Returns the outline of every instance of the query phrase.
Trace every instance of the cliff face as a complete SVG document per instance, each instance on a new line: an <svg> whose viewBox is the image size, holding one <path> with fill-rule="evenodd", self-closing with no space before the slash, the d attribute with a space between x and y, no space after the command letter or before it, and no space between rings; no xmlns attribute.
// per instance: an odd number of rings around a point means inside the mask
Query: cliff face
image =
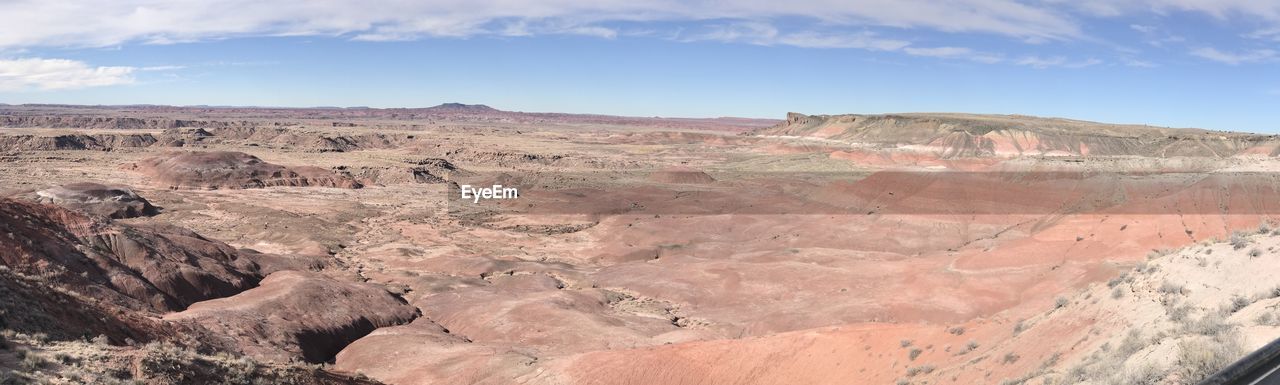
<svg viewBox="0 0 1280 385"><path fill-rule="evenodd" d="M832 115L809 115L790 113L786 121L772 127L751 131L753 135L802 137L890 148L897 147L935 152L942 157L963 157L1063 155L1130 156L1192 156L1225 157L1249 153L1275 155L1278 140L1273 136L1188 129L1174 129L1146 126L1105 124L1072 120L1019 116L952 114Z"/></svg>

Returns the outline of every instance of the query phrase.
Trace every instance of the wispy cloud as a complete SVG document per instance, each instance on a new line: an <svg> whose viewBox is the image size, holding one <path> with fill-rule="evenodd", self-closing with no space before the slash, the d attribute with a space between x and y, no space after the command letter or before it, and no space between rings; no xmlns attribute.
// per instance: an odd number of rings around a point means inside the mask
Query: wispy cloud
<svg viewBox="0 0 1280 385"><path fill-rule="evenodd" d="M796 0L780 8L774 1L758 0L727 1L707 0L535 0L516 2L501 0L435 0L372 5L360 0L311 1L307 0L258 1L252 0L200 1L125 0L107 3L87 0L58 1L16 0L5 4L6 28L0 29L0 47L35 47L58 46L98 47L132 43L165 44L248 36L340 36L353 39L377 41L484 35L571 34L612 37L618 33L607 23L632 22L673 22L766 21L792 18L806 20L810 25L837 28L866 27L918 28L953 33L984 33L1040 41L1070 39L1081 35L1081 27L1071 18L1050 8L1011 0L959 0L943 2L920 0L855 0L836 2L821 0ZM840 37L830 31L819 31L823 41L814 41L818 45L858 45L858 35Z"/></svg>
<svg viewBox="0 0 1280 385"><path fill-rule="evenodd" d="M1192 50L1190 53L1195 56L1214 61L1232 65L1265 62L1271 62L1280 59L1280 52L1270 49L1257 49L1240 52L1226 52L1210 47L1203 47Z"/></svg>
<svg viewBox="0 0 1280 385"><path fill-rule="evenodd" d="M687 42L709 41L752 44L769 46L780 45L808 48L846 48L876 51L899 52L914 56L959 59L991 64L1004 61L1000 55L976 51L970 48L949 46L927 47L917 47L910 41L882 37L875 33L867 31L849 32L833 34L808 31L790 33L781 31L770 23L758 22L744 22L715 25L698 32L686 34L675 40Z"/></svg>
<svg viewBox="0 0 1280 385"><path fill-rule="evenodd" d="M1070 60L1065 57L1059 56L1050 57L1028 56L1019 59L1014 62L1016 65L1026 66L1038 69L1057 68L1083 68L1101 64L1101 60L1093 58L1082 60Z"/></svg>
<svg viewBox="0 0 1280 385"><path fill-rule="evenodd" d="M1276 41L1280 41L1280 26L1275 28L1263 29L1253 31L1244 35L1246 38L1255 39L1260 39Z"/></svg>
<svg viewBox="0 0 1280 385"><path fill-rule="evenodd" d="M970 48L962 47L943 46L941 47L907 47L902 50L907 54L915 56L932 57L968 60L988 64L1001 63L1004 59L1001 55L976 51Z"/></svg>
<svg viewBox="0 0 1280 385"><path fill-rule="evenodd" d="M878 37L877 34L865 31L840 33L822 33L814 31L784 32L769 23L761 22L742 22L708 26L705 30L683 35L676 40L687 42L712 41L727 43L741 43L770 46L781 45L808 48L852 48L879 51L897 51L912 44L908 41Z"/></svg>
<svg viewBox="0 0 1280 385"><path fill-rule="evenodd" d="M1135 24L1131 24L1130 29L1139 32L1143 37L1145 43L1151 46L1158 47L1164 47L1168 45L1172 45L1178 43L1182 43L1186 41L1184 37L1167 32L1163 28L1153 25Z"/></svg>
<svg viewBox="0 0 1280 385"><path fill-rule="evenodd" d="M1142 13L1162 15L1177 11L1197 13L1220 19L1227 19L1234 16L1242 16L1272 21L1280 21L1280 2L1265 0L1218 0L1214 1L1192 0L1051 0L1051 2L1066 4L1090 14L1105 17L1112 17L1135 13Z"/></svg>
<svg viewBox="0 0 1280 385"><path fill-rule="evenodd" d="M1121 63L1125 65L1130 67L1147 68L1153 68L1159 66L1154 63L1149 61L1131 58L1122 58Z"/></svg>
<svg viewBox="0 0 1280 385"><path fill-rule="evenodd" d="M65 59L23 58L22 59L0 60L0 90L6 91L79 89L83 88L129 84L135 81L133 74L138 68L123 66L101 66L95 67L83 62Z"/></svg>

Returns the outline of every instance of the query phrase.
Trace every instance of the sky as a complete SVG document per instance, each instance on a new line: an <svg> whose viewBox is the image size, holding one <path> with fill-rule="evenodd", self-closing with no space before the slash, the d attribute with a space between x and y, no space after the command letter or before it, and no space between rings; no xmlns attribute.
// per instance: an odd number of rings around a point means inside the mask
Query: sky
<svg viewBox="0 0 1280 385"><path fill-rule="evenodd" d="M0 103L423 107L448 102L482 104L513 111L594 113L637 116L783 118L788 111L815 114L914 112L961 112L1038 115L1120 123L1280 133L1280 0L786 0L484 0L362 1L354 0L204 1L186 0L56 1L0 0Z"/></svg>

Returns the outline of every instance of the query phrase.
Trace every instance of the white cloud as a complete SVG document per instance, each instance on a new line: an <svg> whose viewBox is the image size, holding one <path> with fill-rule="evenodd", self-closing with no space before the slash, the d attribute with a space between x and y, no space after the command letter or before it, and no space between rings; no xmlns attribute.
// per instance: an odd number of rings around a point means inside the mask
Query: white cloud
<svg viewBox="0 0 1280 385"><path fill-rule="evenodd" d="M1209 47L1203 47L1190 51L1192 55L1218 62L1234 65L1263 62L1271 62L1280 59L1280 52L1269 49L1256 49L1238 53L1221 51L1215 48Z"/></svg>
<svg viewBox="0 0 1280 385"><path fill-rule="evenodd" d="M1151 25L1130 24L1130 29L1139 32L1144 38L1146 44L1156 47L1163 47L1167 45L1185 42L1186 38L1166 32L1163 28Z"/></svg>
<svg viewBox="0 0 1280 385"><path fill-rule="evenodd" d="M1093 66L1102 63L1101 60L1093 58L1077 61L1073 61L1061 56L1048 57L1028 56L1013 62L1018 65L1026 66L1038 69L1057 68L1081 68Z"/></svg>
<svg viewBox="0 0 1280 385"><path fill-rule="evenodd" d="M1130 58L1124 58L1120 60L1124 65L1132 67L1145 68L1153 68L1159 66L1152 62L1138 59Z"/></svg>
<svg viewBox="0 0 1280 385"><path fill-rule="evenodd" d="M1233 17L1248 17L1271 21L1280 21L1280 2L1269 0L1049 0L1054 3L1068 4L1091 14L1099 16L1110 17L1136 13L1141 13L1162 15L1177 11L1199 13L1223 20Z"/></svg>
<svg viewBox="0 0 1280 385"><path fill-rule="evenodd" d="M806 48L850 48L877 51L901 52L913 56L960 59L990 64L1002 62L1003 58L999 55L981 52L965 47L944 46L936 47L914 47L911 42L897 39L883 38L874 33L866 31L831 34L808 31L791 33L783 32L771 24L762 22L743 22L738 23L715 25L699 32L688 34L675 40L686 42L709 41L752 44L769 46L782 45Z"/></svg>
<svg viewBox="0 0 1280 385"><path fill-rule="evenodd" d="M1004 60L1001 56L993 54L978 52L966 47L955 47L946 46L942 47L907 47L902 50L906 53L915 56L962 59L991 64L1002 62Z"/></svg>
<svg viewBox="0 0 1280 385"><path fill-rule="evenodd" d="M782 7L774 0L719 1L715 0L430 0L426 1L298 0L265 1L253 0L127 0L108 2L85 0L48 1L42 0L9 0L4 5L6 27L0 29L0 47L102 47L134 42L161 44L250 36L340 36L361 40L404 40L428 37L456 37L480 35L573 34L612 37L618 35L606 23L668 21L772 21L794 17L823 28L872 27L918 28L949 32L987 33L1029 40L1063 40L1081 36L1080 28L1072 19L1053 9L1012 0L958 0L942 2L925 0L795 0ZM877 45L854 34L842 37L826 30L813 45Z"/></svg>
<svg viewBox="0 0 1280 385"><path fill-rule="evenodd" d="M1130 28L1134 30L1145 34L1149 34L1153 33L1157 31L1157 27L1152 26L1148 25L1132 24L1131 23Z"/></svg>
<svg viewBox="0 0 1280 385"><path fill-rule="evenodd" d="M852 48L879 51L896 51L908 46L910 42L894 39L882 38L873 33L865 31L840 33L822 33L813 31L791 32L783 32L769 23L759 22L743 22L737 23L714 25L702 30L679 37L675 40L686 42L711 41L729 43L742 43L768 46L782 45L806 48Z"/></svg>
<svg viewBox="0 0 1280 385"><path fill-rule="evenodd" d="M106 67L93 67L83 62L63 59L23 58L7 60L0 58L0 90L15 91L34 89L45 90L76 89L92 87L129 84L134 82L133 74L136 68L120 66Z"/></svg>
<svg viewBox="0 0 1280 385"><path fill-rule="evenodd" d="M1280 41L1280 26L1275 28L1265 29L1254 31L1245 35L1245 37L1253 39L1263 39L1276 41Z"/></svg>

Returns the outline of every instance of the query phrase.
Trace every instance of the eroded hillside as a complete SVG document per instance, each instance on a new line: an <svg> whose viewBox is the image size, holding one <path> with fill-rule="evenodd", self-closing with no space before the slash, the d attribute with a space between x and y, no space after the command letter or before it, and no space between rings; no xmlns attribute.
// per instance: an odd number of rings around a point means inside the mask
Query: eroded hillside
<svg viewBox="0 0 1280 385"><path fill-rule="evenodd" d="M1273 236L1257 230L1280 216L1280 168L1270 136L1104 124L1028 117L955 115L793 116L783 123L731 119L689 120L516 113L448 104L432 110L5 107L13 127L0 129L0 182L4 182L2 256L16 301L3 317L13 348L0 355L9 376L74 383L83 378L179 383L194 378L291 378L302 383L381 382L391 384L754 384L1126 382L1137 378L1184 383L1207 372L1178 369L1194 358L1208 369L1276 336L1264 315L1273 298ZM460 200L461 186L519 188L518 198ZM1198 345L1233 347L1207 354ZM41 310L20 318L23 305Z"/></svg>

